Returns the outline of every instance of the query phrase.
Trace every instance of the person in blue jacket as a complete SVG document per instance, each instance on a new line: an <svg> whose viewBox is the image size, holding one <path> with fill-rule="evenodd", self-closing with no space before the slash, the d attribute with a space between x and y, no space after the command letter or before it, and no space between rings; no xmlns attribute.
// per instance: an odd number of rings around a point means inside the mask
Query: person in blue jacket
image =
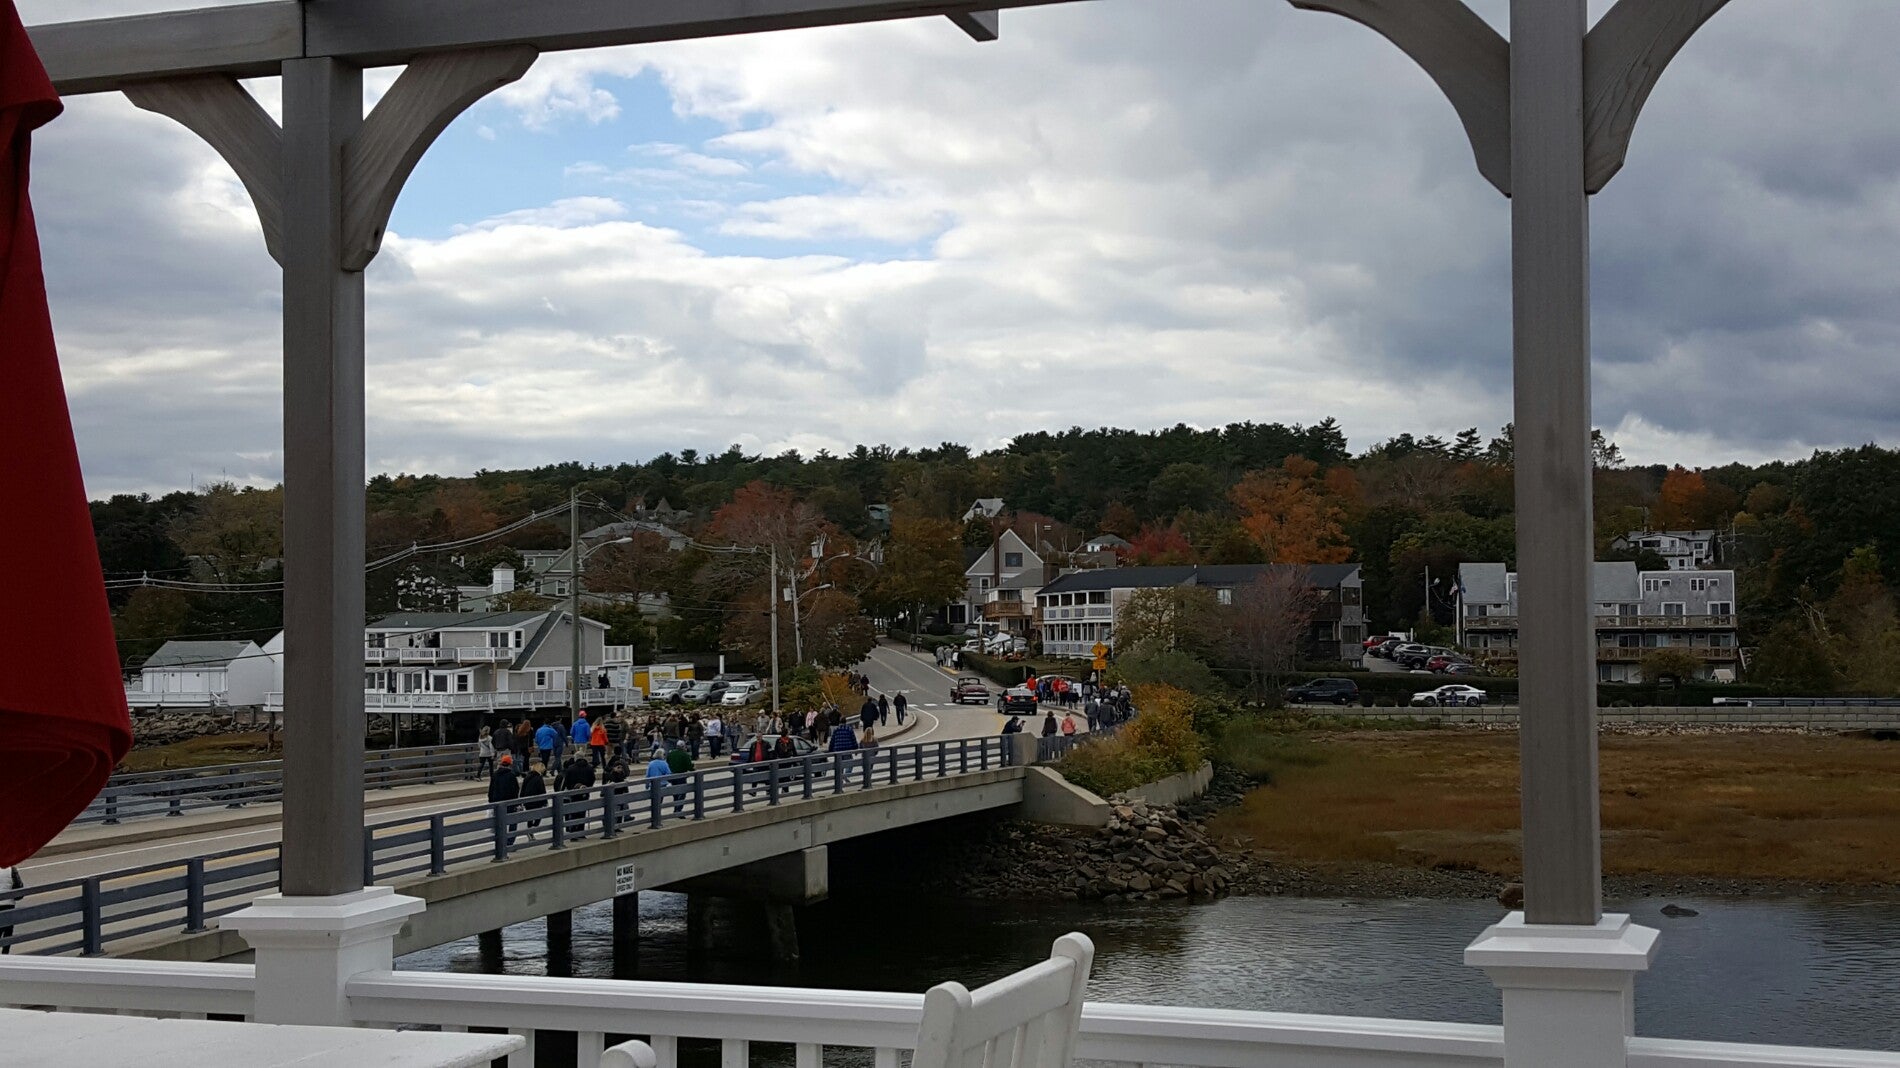
<svg viewBox="0 0 1900 1068"><path fill-rule="evenodd" d="M591 725L588 720L586 710L582 708L573 724L570 733L571 740L579 752L585 752L589 746L591 733Z"/></svg>
<svg viewBox="0 0 1900 1068"><path fill-rule="evenodd" d="M543 764L551 764L562 735L550 722L545 721L535 733L535 746L539 751Z"/></svg>
<svg viewBox="0 0 1900 1068"><path fill-rule="evenodd" d="M843 752L858 749L857 737L849 721L840 722L833 730L829 745L829 752Z"/></svg>

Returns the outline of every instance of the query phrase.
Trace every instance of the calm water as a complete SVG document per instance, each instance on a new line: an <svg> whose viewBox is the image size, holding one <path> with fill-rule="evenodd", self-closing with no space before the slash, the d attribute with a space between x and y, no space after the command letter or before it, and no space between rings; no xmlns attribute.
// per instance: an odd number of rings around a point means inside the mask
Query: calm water
<svg viewBox="0 0 1900 1068"><path fill-rule="evenodd" d="M948 977L976 984L1041 958L1056 935L1079 928L1096 940L1098 954L1089 995L1094 1000L1498 1023L1499 998L1482 974L1459 963L1464 946L1503 912L1496 905L1473 901L1234 898L1210 904L1126 906L836 898L802 916L803 961L784 967L745 957L754 937L742 917L715 914L720 940L709 954L687 952L684 897L643 893L641 953L626 971L634 978L917 991ZM1612 903L1664 933L1655 969L1638 979L1638 1030L1645 1036L1900 1050L1900 903L1675 899L1700 915L1664 918L1662 900ZM601 904L574 915L573 975L612 977L611 909ZM547 969L542 924L508 928L502 971L543 975ZM483 971L473 938L402 958L399 967L423 970Z"/></svg>

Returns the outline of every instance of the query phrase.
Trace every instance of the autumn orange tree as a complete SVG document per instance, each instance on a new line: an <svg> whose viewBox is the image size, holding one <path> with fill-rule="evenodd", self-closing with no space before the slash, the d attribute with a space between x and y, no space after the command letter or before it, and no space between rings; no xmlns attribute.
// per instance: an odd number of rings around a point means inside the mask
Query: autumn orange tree
<svg viewBox="0 0 1900 1068"><path fill-rule="evenodd" d="M1279 469L1253 472L1234 487L1229 496L1240 513L1240 521L1272 563L1316 564L1345 562L1352 553L1344 527L1345 512L1340 503L1319 478L1319 464L1298 455L1288 457Z"/></svg>

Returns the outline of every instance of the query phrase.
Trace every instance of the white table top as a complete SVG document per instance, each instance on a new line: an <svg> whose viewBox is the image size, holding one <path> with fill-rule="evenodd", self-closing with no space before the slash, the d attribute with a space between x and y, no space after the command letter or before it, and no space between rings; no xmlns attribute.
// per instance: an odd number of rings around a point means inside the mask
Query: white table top
<svg viewBox="0 0 1900 1068"><path fill-rule="evenodd" d="M148 1068L477 1068L524 1046L523 1039L512 1035L467 1034L163 1019L123 1016L0 1009L0 1061L10 1068L64 1068L126 1066Z"/></svg>

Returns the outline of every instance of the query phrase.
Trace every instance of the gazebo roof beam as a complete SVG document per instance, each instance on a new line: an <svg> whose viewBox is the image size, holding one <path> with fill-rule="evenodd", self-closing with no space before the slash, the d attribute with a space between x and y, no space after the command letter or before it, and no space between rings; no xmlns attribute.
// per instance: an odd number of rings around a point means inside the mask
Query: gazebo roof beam
<svg viewBox="0 0 1900 1068"><path fill-rule="evenodd" d="M995 9L1068 2L1072 0L607 0L382 0L372 3L346 3L341 0L276 0L262 3L33 26L28 31L59 91L68 94L109 91L142 81L193 74L219 73L247 77L275 74L287 59L328 57L365 67L403 63L422 55L504 45L528 45L542 52L920 17L947 16L979 41L995 37Z"/></svg>

